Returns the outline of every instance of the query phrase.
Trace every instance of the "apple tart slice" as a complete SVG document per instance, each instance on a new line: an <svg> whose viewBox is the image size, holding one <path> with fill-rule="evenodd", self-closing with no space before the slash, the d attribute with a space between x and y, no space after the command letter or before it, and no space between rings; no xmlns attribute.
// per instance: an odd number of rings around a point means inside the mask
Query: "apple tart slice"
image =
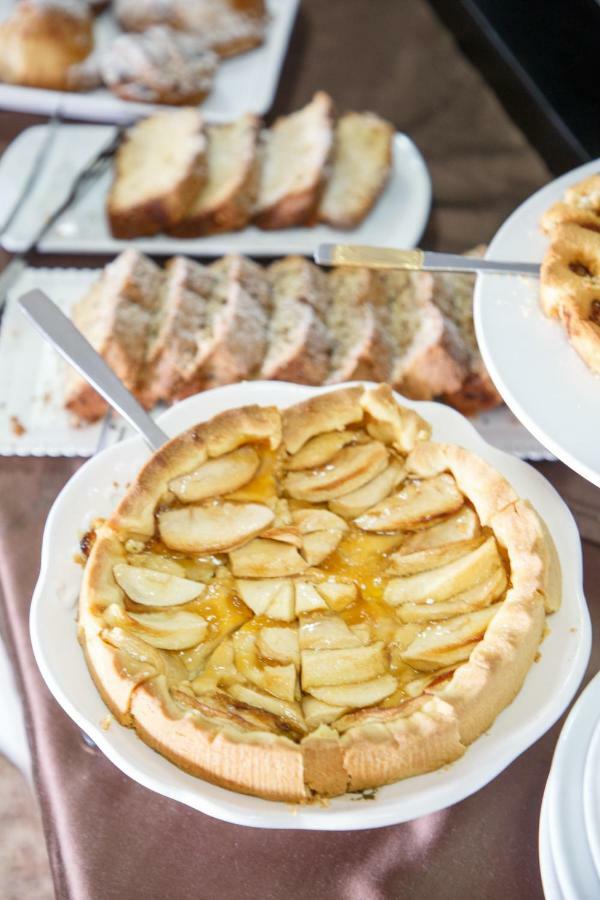
<svg viewBox="0 0 600 900"><path fill-rule="evenodd" d="M529 504L519 499L505 479L472 453L452 445L430 442L430 427L413 411L398 404L388 386L344 388L286 409L249 407L228 411L168 442L142 469L111 518L98 527L86 567L79 605L79 635L93 679L113 714L152 747L189 772L221 786L267 798L299 802L380 785L437 768L460 757L519 691L541 641L546 617L560 604L558 563L548 533Z"/></svg>

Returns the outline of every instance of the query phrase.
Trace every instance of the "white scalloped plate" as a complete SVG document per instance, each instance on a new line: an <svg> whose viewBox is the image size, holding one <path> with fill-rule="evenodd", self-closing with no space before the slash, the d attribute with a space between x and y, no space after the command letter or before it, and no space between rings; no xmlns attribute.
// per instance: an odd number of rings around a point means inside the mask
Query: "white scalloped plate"
<svg viewBox="0 0 600 900"><path fill-rule="evenodd" d="M108 515L149 453L137 437L105 450L82 467L62 491L49 514L44 536L41 574L32 601L30 625L34 653L44 679L60 705L117 767L146 787L224 821L258 827L335 830L363 829L401 823L446 807L465 798L487 783L552 726L571 700L584 673L590 650L591 636L589 616L583 592L581 550L577 529L569 510L551 485L532 467L485 444L465 418L453 410L436 403L413 403L398 397L433 423L434 438L459 443L484 457L507 477L521 496L530 500L545 520L561 556L564 601L560 611L551 618L539 661L533 666L519 695L498 717L491 729L471 746L462 759L443 769L379 789L369 802L350 795L335 799L327 806L297 806L254 798L220 788L188 775L149 748L132 731L113 722L106 731L100 726L108 713L89 675L76 635L75 614L82 569L73 561L80 534L95 517ZM274 382L255 382L221 388L190 398L167 411L158 420L170 436L227 408L250 403L288 405L328 390Z"/></svg>
<svg viewBox="0 0 600 900"><path fill-rule="evenodd" d="M539 303L539 284L537 279L521 276L479 275L475 291L474 314L477 339L486 367L507 405L523 425L554 455L585 478L600 487L600 443L597 438L600 419L600 376L590 370L572 347L561 324L544 316ZM538 229L541 214L561 197L568 186L600 171L600 160L595 160L568 173L542 188L524 203L506 220L489 245L486 255L490 259L541 262L549 239Z"/></svg>

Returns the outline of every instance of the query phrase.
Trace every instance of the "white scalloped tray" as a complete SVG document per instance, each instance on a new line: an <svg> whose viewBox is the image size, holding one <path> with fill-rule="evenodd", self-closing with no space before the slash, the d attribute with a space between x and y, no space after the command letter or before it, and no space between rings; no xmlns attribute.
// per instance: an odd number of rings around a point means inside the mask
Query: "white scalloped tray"
<svg viewBox="0 0 600 900"><path fill-rule="evenodd" d="M101 432L101 424L82 426L74 423L63 407L64 387L67 366L26 320L16 302L20 294L37 287L45 290L64 312L69 313L73 305L98 275L99 269L58 269L30 268L25 270L10 292L0 335L0 455L71 456L91 456L96 450ZM545 449L523 428L505 406L474 418L473 424L488 442L520 457L534 460L553 459ZM116 415L103 439L106 446L132 433ZM17 434L19 424L26 430Z"/></svg>
<svg viewBox="0 0 600 900"><path fill-rule="evenodd" d="M209 121L226 121L246 112L265 114L272 104L300 0L266 0L271 18L263 45L249 52L222 62L216 75L213 90L200 107ZM60 92L0 83L0 108L51 115L60 109L63 117L105 122L126 122L164 107L123 101L104 88L89 92ZM110 44L119 29L110 8L96 19L94 33L96 47L103 48ZM12 10L15 0L0 0L0 20L4 20Z"/></svg>
<svg viewBox="0 0 600 900"><path fill-rule="evenodd" d="M539 660L531 669L516 700L499 715L491 729L470 747L462 759L440 770L379 789L374 800L360 801L353 794L333 799L328 806L296 806L245 796L210 784L185 773L140 742L134 732L113 722L106 731L101 725L108 713L89 675L76 635L75 611L82 570L73 560L80 534L95 517L109 515L130 480L149 455L139 437L104 451L84 465L61 492L49 515L44 535L41 574L32 600L30 624L34 655L47 685L61 706L121 771L148 788L222 820L257 827L332 830L363 829L401 823L456 803L485 785L552 726L572 699L587 665L591 641L590 622L582 586L581 544L571 513L552 486L532 467L485 444L465 418L442 404L405 402L433 423L433 438L456 442L481 455L507 477L521 496L530 500L545 520L560 554L563 582L563 606L549 621L549 633L542 646ZM158 421L170 436L225 409L248 403L287 405L328 390L273 382L255 382L221 388L190 398L165 412Z"/></svg>

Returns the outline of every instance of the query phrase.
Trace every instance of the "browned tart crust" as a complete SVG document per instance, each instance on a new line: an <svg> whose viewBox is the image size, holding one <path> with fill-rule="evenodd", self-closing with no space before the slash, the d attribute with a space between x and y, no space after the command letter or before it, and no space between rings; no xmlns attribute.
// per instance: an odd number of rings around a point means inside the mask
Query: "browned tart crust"
<svg viewBox="0 0 600 900"><path fill-rule="evenodd" d="M252 406L228 411L170 440L142 469L112 517L100 527L86 567L79 608L79 635L94 681L114 715L160 753L190 773L226 788L271 799L300 802L381 785L438 768L460 757L519 691L542 638L546 614L560 605L557 561L547 533L534 511L490 465L458 446L430 442L430 427L415 412L397 405L389 386L351 388L324 394L284 410Z"/></svg>

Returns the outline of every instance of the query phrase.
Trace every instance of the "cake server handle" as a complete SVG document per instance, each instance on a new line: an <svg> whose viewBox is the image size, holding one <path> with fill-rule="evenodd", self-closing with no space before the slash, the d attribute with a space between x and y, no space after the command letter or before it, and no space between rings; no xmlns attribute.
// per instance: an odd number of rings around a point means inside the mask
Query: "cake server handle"
<svg viewBox="0 0 600 900"><path fill-rule="evenodd" d="M19 298L19 304L24 312L42 335L116 411L120 413L141 436L152 450L157 450L169 440L168 436L162 431L73 323L44 292L36 288Z"/></svg>

